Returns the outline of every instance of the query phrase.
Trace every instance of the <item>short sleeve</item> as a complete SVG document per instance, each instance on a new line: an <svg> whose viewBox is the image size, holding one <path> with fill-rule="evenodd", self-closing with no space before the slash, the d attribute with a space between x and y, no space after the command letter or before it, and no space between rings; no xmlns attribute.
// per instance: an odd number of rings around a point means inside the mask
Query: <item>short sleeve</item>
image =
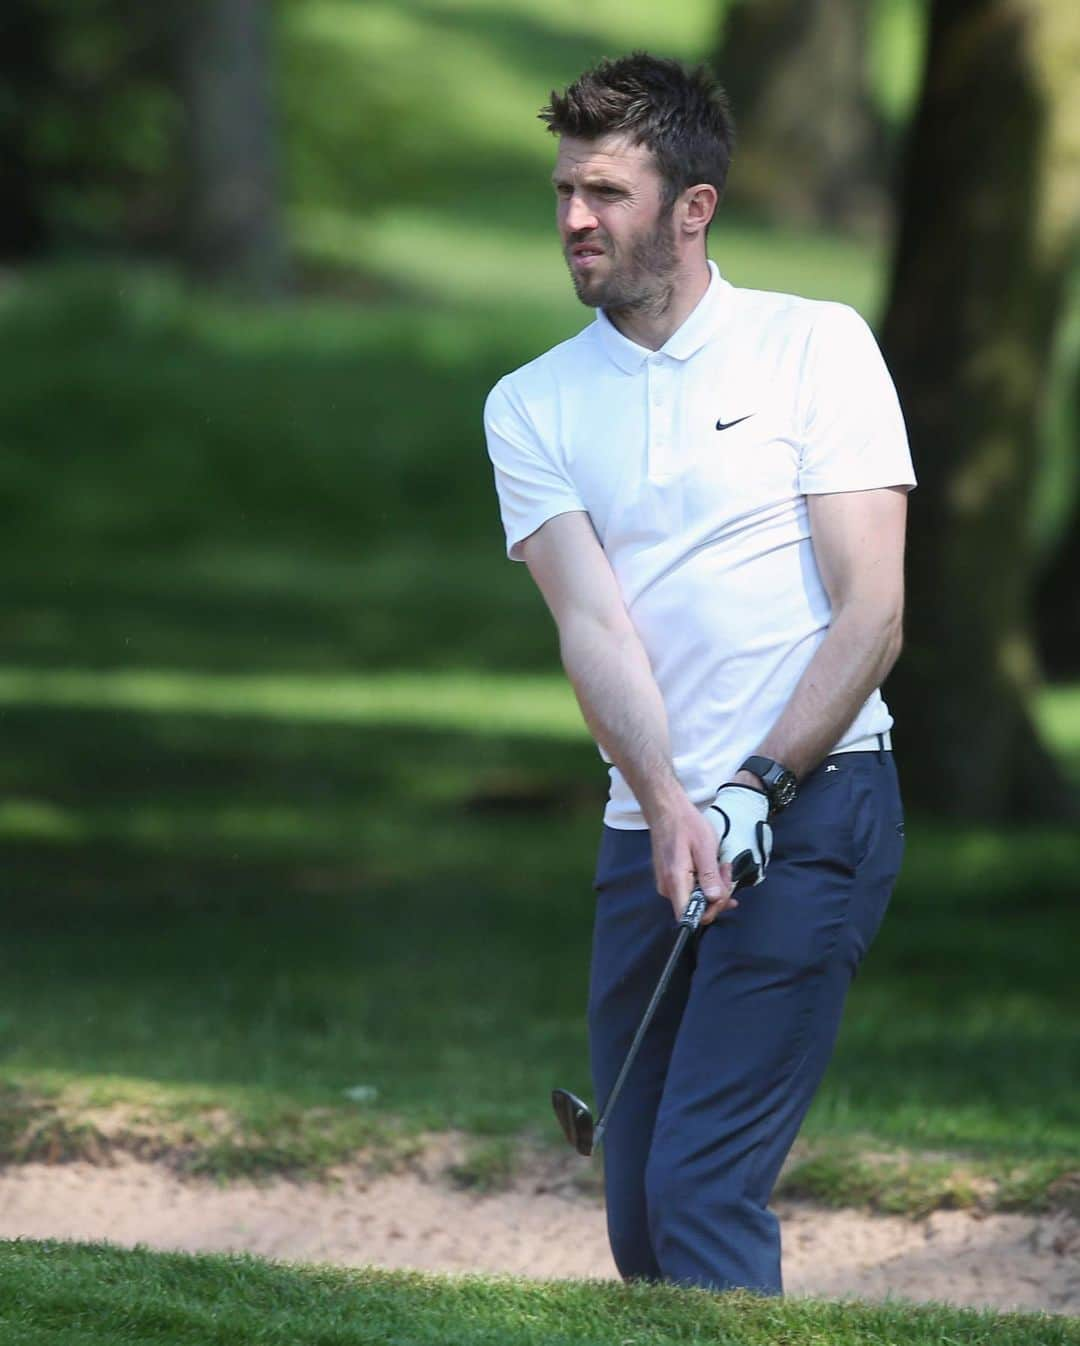
<svg viewBox="0 0 1080 1346"><path fill-rule="evenodd" d="M802 494L824 494L898 486L910 488L916 484L906 430L895 387L870 328L854 309L840 304L822 304L810 334L803 373L802 400L804 429L799 471L799 488Z"/></svg>
<svg viewBox="0 0 1080 1346"><path fill-rule="evenodd" d="M496 487L509 558L521 561L520 544L549 519L560 514L585 509L577 490L563 467L555 461L511 391L506 388L504 379L490 392L485 406L484 421L488 452L493 465Z"/></svg>

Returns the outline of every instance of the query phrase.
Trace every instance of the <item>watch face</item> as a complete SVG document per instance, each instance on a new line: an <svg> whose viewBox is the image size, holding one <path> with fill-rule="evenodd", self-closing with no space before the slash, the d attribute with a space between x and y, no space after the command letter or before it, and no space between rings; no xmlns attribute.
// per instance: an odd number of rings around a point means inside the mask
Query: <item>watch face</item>
<svg viewBox="0 0 1080 1346"><path fill-rule="evenodd" d="M797 779L791 771L784 771L777 779L773 788L774 802L774 808L783 809L793 801L797 793Z"/></svg>

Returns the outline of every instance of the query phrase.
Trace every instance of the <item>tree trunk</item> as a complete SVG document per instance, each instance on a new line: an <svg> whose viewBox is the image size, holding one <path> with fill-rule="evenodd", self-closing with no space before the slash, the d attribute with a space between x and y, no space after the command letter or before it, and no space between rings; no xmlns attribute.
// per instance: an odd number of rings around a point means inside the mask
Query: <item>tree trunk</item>
<svg viewBox="0 0 1080 1346"><path fill-rule="evenodd" d="M1057 368L1051 372L1053 398L1048 428L1051 441L1038 492L1037 536L1040 574L1036 588L1035 619L1038 652L1047 676L1055 680L1080 679L1080 516L1080 264L1073 269L1065 317L1057 335Z"/></svg>
<svg viewBox="0 0 1080 1346"><path fill-rule="evenodd" d="M883 129L872 103L869 84L869 5L859 0L740 0L729 13L715 67L731 98L738 134L736 168L731 177L730 200L785 223L879 226L888 214Z"/></svg>
<svg viewBox="0 0 1080 1346"><path fill-rule="evenodd" d="M1038 680L1028 623L1035 561L1030 515L1045 375L1080 217L1080 6L1051 0L933 0L924 84L909 143L900 230L883 342L906 412L921 488L912 496L908 575L908 644L888 693L896 714L910 801L940 814L989 820L1068 813L1072 809L1058 771L1035 731L1028 705Z"/></svg>
<svg viewBox="0 0 1080 1346"><path fill-rule="evenodd" d="M0 203L0 261L23 261L44 250L48 233L41 195L43 182L32 157L33 120L49 87L47 49L54 22L51 15L30 0L9 0L0 18Z"/></svg>
<svg viewBox="0 0 1080 1346"><path fill-rule="evenodd" d="M268 73L268 26L271 7L263 0L194 0L186 12L180 43L180 82L187 111L189 155L188 252L194 270L210 281L257 296L269 297L284 288L286 263L279 213L275 148Z"/></svg>

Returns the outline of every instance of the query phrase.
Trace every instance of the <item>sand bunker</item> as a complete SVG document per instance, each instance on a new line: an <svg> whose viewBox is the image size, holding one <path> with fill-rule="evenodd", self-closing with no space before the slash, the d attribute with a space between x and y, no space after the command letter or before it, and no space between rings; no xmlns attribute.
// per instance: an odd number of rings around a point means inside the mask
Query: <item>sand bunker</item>
<svg viewBox="0 0 1080 1346"><path fill-rule="evenodd" d="M456 1189L445 1174L458 1142L445 1137L403 1172L375 1175L360 1165L339 1170L328 1183L217 1184L180 1178L167 1168L120 1154L109 1164L16 1165L0 1173L0 1238L51 1237L190 1251L246 1251L282 1260L446 1272L501 1272L540 1278L616 1276L607 1245L602 1203L577 1185L581 1162L571 1155L534 1165L505 1192L482 1196ZM785 1284L789 1294L878 1300L887 1296L1002 1309L1038 1309L1073 1315L1080 1313L1080 1221L1067 1213L1039 1216L941 1211L919 1220L782 1203Z"/></svg>

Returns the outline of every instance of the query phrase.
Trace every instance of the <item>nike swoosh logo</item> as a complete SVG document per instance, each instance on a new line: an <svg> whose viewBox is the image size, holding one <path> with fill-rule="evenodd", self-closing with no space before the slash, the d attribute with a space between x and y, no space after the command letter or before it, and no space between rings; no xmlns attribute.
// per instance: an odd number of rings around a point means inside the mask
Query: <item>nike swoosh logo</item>
<svg viewBox="0 0 1080 1346"><path fill-rule="evenodd" d="M716 421L716 430L721 431L725 430L741 423L747 419L751 418L754 413L750 413L738 419L727 422L720 420Z"/></svg>

